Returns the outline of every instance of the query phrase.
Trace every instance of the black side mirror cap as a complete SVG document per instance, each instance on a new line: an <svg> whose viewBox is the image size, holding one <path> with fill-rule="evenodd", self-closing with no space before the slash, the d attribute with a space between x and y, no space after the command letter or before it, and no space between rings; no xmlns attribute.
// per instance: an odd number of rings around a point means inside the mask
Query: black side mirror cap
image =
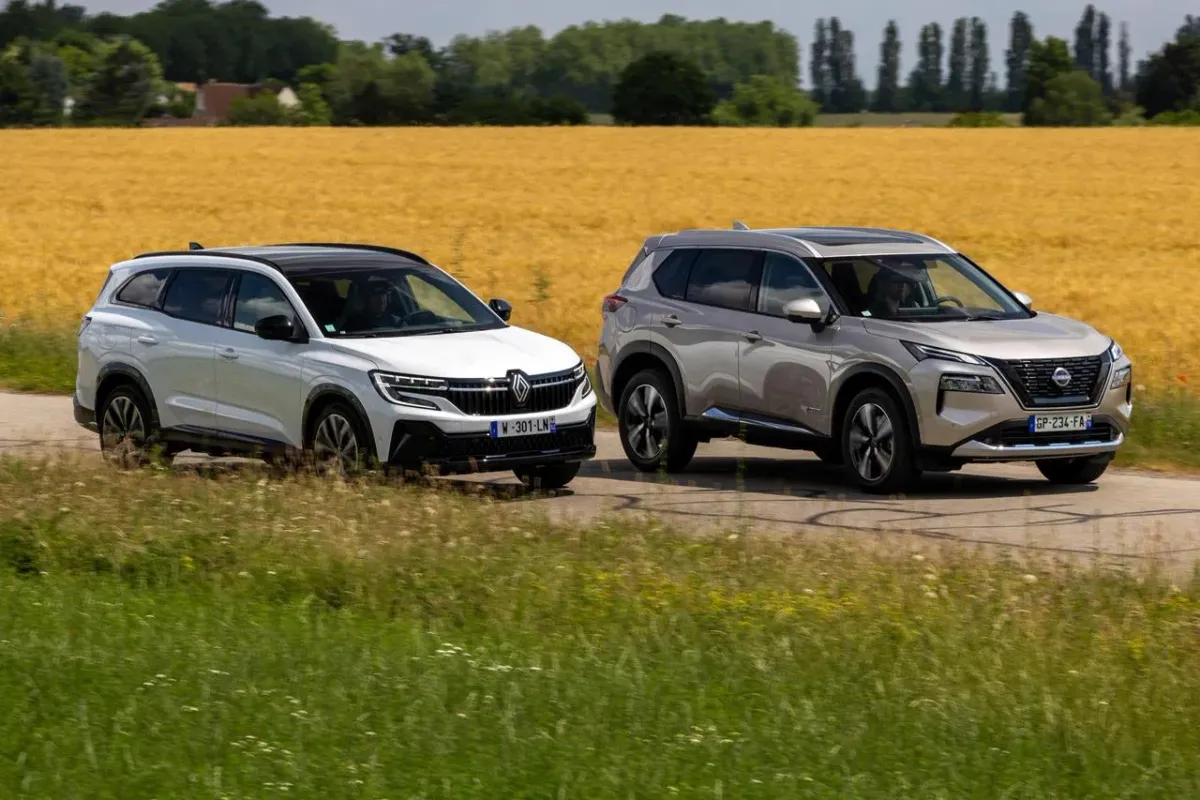
<svg viewBox="0 0 1200 800"><path fill-rule="evenodd" d="M498 298L493 298L488 302L489 307L506 322L510 321L512 310L512 305L506 300Z"/></svg>
<svg viewBox="0 0 1200 800"><path fill-rule="evenodd" d="M266 340L295 341L308 340L291 317L284 315L274 315L257 320L254 328L256 335Z"/></svg>

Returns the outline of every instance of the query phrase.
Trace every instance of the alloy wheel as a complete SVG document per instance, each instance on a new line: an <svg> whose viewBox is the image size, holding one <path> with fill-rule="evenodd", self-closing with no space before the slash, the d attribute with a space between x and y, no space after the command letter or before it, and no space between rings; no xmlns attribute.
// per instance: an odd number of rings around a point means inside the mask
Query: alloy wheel
<svg viewBox="0 0 1200 800"><path fill-rule="evenodd" d="M141 411L133 399L125 395L119 395L108 402L101 424L101 436L103 449L111 460L123 466L135 463L143 456L147 438L145 421Z"/></svg>
<svg viewBox="0 0 1200 800"><path fill-rule="evenodd" d="M663 453L669 433L669 419L665 400L656 388L649 384L642 384L634 390L624 411L624 420L627 438L632 449L641 457L649 461L655 460Z"/></svg>
<svg viewBox="0 0 1200 800"><path fill-rule="evenodd" d="M889 474L895 454L895 441L894 428L891 420L883 408L874 403L864 403L854 415L849 433L849 450L852 464L859 476L868 483L874 483L882 480Z"/></svg>
<svg viewBox="0 0 1200 800"><path fill-rule="evenodd" d="M354 470L360 462L360 449L358 440L351 422L339 413L331 413L323 419L318 427L313 440L313 454L318 467L323 471L332 471L346 473Z"/></svg>

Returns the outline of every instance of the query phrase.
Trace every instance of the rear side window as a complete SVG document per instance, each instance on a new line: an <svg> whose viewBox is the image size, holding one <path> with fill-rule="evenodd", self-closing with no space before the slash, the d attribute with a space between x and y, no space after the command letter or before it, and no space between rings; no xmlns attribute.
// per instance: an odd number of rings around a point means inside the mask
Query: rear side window
<svg viewBox="0 0 1200 800"><path fill-rule="evenodd" d="M163 304L163 312L185 320L215 325L220 323L223 303L231 275L228 271L197 269L181 269L169 286Z"/></svg>
<svg viewBox="0 0 1200 800"><path fill-rule="evenodd" d="M661 295L670 299L684 300L687 289L689 271L699 251L690 249L672 251L654 272L653 282Z"/></svg>
<svg viewBox="0 0 1200 800"><path fill-rule="evenodd" d="M144 272L134 277L121 288L116 297L117 302L131 305L150 308L156 307L160 292L170 273L169 269L161 269Z"/></svg>
<svg viewBox="0 0 1200 800"><path fill-rule="evenodd" d="M707 249L700 252L690 271L686 296L687 301L736 310L750 311L752 305L752 296L761 274L761 253L749 250L731 249Z"/></svg>

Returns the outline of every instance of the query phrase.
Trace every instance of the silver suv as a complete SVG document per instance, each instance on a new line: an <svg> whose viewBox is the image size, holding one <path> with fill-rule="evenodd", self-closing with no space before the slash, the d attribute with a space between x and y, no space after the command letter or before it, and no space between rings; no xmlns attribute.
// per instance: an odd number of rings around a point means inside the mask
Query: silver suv
<svg viewBox="0 0 1200 800"><path fill-rule="evenodd" d="M616 292L605 298L597 368L599 402L617 417L624 452L642 471L683 471L700 443L731 434L752 444L813 451L826 463L841 464L862 490L884 494L903 490L924 471L951 471L969 462L1034 461L1046 479L1067 485L1097 480L1127 436L1132 412L1131 362L1113 340L1081 322L1032 309L1031 298L1007 289L962 253L926 235L893 230L851 227L753 229L736 222L732 230L689 230L646 238Z"/></svg>

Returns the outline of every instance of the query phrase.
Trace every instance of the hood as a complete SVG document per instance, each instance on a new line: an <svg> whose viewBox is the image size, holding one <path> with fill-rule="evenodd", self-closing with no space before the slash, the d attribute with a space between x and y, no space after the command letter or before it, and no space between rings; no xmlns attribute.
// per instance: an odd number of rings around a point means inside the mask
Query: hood
<svg viewBox="0 0 1200 800"><path fill-rule="evenodd" d="M1100 355L1110 346L1111 339L1084 323L1064 317L1040 312L1034 318L1007 320L940 322L899 322L864 318L864 329L875 335L929 345L989 358L1010 360L1078 357Z"/></svg>
<svg viewBox="0 0 1200 800"><path fill-rule="evenodd" d="M365 357L375 362L381 370L417 375L446 378L474 379L505 376L508 370L518 369L532 375L569 370L581 361L571 347L555 339L524 329L510 326L500 329L388 338L329 339L330 345L339 350Z"/></svg>

